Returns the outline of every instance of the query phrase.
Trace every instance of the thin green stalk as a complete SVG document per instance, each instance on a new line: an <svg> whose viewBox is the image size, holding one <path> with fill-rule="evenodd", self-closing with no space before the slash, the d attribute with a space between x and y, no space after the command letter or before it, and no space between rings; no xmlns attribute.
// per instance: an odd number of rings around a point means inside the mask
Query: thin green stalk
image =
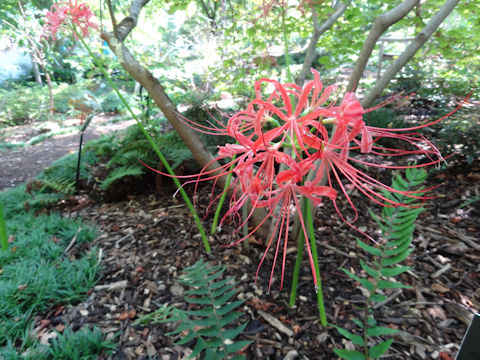
<svg viewBox="0 0 480 360"><path fill-rule="evenodd" d="M227 194L227 190L230 185L233 173L232 174L233 167L234 169L234 164L232 164L229 169L230 173L228 174L226 182L221 197L217 206L212 224L211 232L212 236L216 231L217 230L218 222L221 210ZM236 157L235 155L232 159L232 162Z"/></svg>
<svg viewBox="0 0 480 360"><path fill-rule="evenodd" d="M73 27L75 33L80 40L111 86L136 122L162 163L169 174L172 175L172 179L179 190L183 199L193 216L201 235L204 246L207 252L211 251L208 240L200 219L191 202L187 195L183 189L173 170L164 156L150 135L146 130L142 123L134 113L129 105L114 83L101 62L93 53L82 37L80 35L75 27Z"/></svg>
<svg viewBox="0 0 480 360"><path fill-rule="evenodd" d="M318 254L316 246L311 205L311 201L306 198L302 198L302 211L309 234L310 245L313 259L317 283L316 294L317 292L317 299L320 321L323 326L327 327L327 322L324 303L322 286L318 258ZM299 278L300 270L305 242L305 234L300 230L297 243L297 253L292 281L292 285L289 302L290 307L295 305Z"/></svg>
<svg viewBox="0 0 480 360"><path fill-rule="evenodd" d="M317 286L316 290L317 296L317 300L321 324L325 327L327 326L327 322L324 303L322 285L319 266L318 259L318 254L316 244L314 229L312 213L312 205L310 199L305 199L306 205L306 220L309 233L310 244L314 265L316 275L317 279Z"/></svg>
<svg viewBox="0 0 480 360"><path fill-rule="evenodd" d="M8 250L8 240L7 235L6 226L3 209L3 205L1 201L0 204L0 243L3 250L6 251Z"/></svg>
<svg viewBox="0 0 480 360"><path fill-rule="evenodd" d="M305 244L305 236L304 232L299 230L299 228L296 232L294 227L293 232L294 237L298 232L297 241L297 253L292 281L292 285L289 304L292 308L295 305L297 292L300 269L302 262L303 253ZM301 213L305 214L307 210L306 205L306 199L302 197L301 202Z"/></svg>

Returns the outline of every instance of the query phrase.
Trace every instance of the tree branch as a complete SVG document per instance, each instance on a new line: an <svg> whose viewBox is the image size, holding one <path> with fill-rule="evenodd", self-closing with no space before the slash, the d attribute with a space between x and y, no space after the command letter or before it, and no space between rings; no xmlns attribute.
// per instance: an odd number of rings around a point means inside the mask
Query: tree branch
<svg viewBox="0 0 480 360"><path fill-rule="evenodd" d="M111 0L107 0L107 5L111 19L112 24L114 33L116 38L118 39L118 28L117 23L112 5Z"/></svg>
<svg viewBox="0 0 480 360"><path fill-rule="evenodd" d="M129 11L129 16L126 17L119 23L117 28L118 34L117 41L123 42L125 39L136 26L138 22L138 19L140 12L144 6L146 6L150 0L134 0L131 5Z"/></svg>
<svg viewBox="0 0 480 360"><path fill-rule="evenodd" d="M362 76L365 68L373 50L378 40L385 30L406 16L419 2L419 0L406 0L396 7L379 16L374 22L360 53L349 81L347 88L347 92L355 91Z"/></svg>
<svg viewBox="0 0 480 360"><path fill-rule="evenodd" d="M190 150L195 159L202 167L209 164L206 170L215 170L219 168L220 164L214 160L212 155L191 128L184 124L177 115L176 107L166 93L164 88L148 69L141 65L140 63L123 44L123 41L134 28L137 24L139 12L150 0L134 0L130 9L129 16L123 19L118 26L119 39L116 38L114 33L110 32L101 32L101 38L107 42L110 48L118 58L123 68L137 81L144 87L178 134ZM253 223L258 224L266 217L266 212L262 209L257 209L252 213ZM217 179L219 186L224 187L226 183L226 176ZM268 233L265 226L260 229L260 234L264 236Z"/></svg>
<svg viewBox="0 0 480 360"><path fill-rule="evenodd" d="M385 72L376 83L374 87L363 99L361 103L363 107L368 107L372 105L374 101L382 92L393 78L417 52L437 29L446 18L453 10L460 0L447 0L440 10L434 15L428 23L409 45L401 55L387 68Z"/></svg>
<svg viewBox="0 0 480 360"><path fill-rule="evenodd" d="M306 51L306 56L303 65L302 69L296 80L296 84L301 87L305 81L306 77L310 72L316 53L316 47L319 39L325 32L331 28L338 19L342 16L346 9L350 5L351 0L346 0L344 4L343 2L334 13L319 27L318 20L318 16L316 11L314 7L311 7L312 15L312 19L314 28L313 33Z"/></svg>

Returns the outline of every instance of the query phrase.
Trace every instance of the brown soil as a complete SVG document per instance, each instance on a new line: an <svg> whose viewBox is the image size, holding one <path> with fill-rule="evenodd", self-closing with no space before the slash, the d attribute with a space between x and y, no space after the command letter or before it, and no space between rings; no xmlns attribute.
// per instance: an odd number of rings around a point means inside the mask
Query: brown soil
<svg viewBox="0 0 480 360"><path fill-rule="evenodd" d="M34 177L54 161L67 154L78 150L80 137L80 131L77 132L54 136L37 144L23 148L16 148L0 150L0 191L30 180ZM97 138L101 135L125 128L133 124L133 120L112 123L112 117L99 116L95 116L86 131L83 138L84 143L89 140ZM30 124L4 129L0 133L0 139L4 142L26 142L43 131L37 122ZM73 126L80 125L80 121L76 119L64 121L63 126Z"/></svg>

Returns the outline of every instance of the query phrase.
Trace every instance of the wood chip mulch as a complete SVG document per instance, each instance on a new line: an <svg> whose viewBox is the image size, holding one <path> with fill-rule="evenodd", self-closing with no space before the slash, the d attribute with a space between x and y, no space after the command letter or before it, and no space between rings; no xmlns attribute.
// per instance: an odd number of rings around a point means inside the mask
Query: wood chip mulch
<svg viewBox="0 0 480 360"><path fill-rule="evenodd" d="M289 289L289 275L283 290L279 290L278 270L271 291L267 290L273 254L269 254L255 286L255 273L265 245L262 239L252 238L247 252L242 245L231 247L220 246L233 242L228 228L211 238L212 254L205 254L195 223L181 200L172 197L173 189L165 187L161 192L131 197L127 200L115 203L97 203L85 200L86 194L78 197L87 207L78 206L64 212L65 216L82 218L100 228L101 234L92 245L98 248L103 276L84 302L43 316L56 316L56 322L78 329L88 324L95 324L109 338L116 339L118 350L112 359L184 359L192 352L188 347L173 345L179 338L164 335L173 329L171 324L140 326L132 324L139 315L149 313L166 304L187 308L183 296L184 288L174 281L183 270L201 258L227 265L227 273L239 281L239 298L245 300L241 322L250 322L240 338L254 341L244 351L248 359L336 359L332 349L337 347L352 348L352 344L344 339L332 326L326 329L319 324L312 279L307 264L302 270L297 307L288 307ZM391 359L434 359L449 360L455 357L474 311L480 307L480 221L479 201L460 207L467 200L480 195L480 168L479 164L434 175L429 179L433 184L443 183L437 192L441 195L431 203L430 209L419 218L414 238L416 249L405 262L414 268L398 280L414 287L388 293L388 300L373 309L379 324L400 330L386 358ZM360 272L359 260L368 256L357 248L355 240L359 235L339 220L331 205L325 204L315 221L328 321L348 328L352 326L351 318L361 315L358 310L363 298L360 288L340 271L342 267ZM363 215L355 225L371 234L375 234L375 223L367 216L370 204L354 192L352 196ZM205 207L208 202L210 187L201 187L197 203ZM290 249L287 259L287 274L292 273L295 251ZM84 251L85 245L73 245L71 253Z"/></svg>

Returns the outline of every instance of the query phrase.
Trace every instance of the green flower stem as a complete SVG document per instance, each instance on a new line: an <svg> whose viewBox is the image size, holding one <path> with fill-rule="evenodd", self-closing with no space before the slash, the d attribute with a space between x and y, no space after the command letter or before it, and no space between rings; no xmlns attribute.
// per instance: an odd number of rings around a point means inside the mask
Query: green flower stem
<svg viewBox="0 0 480 360"><path fill-rule="evenodd" d="M105 69L102 63L93 53L82 37L80 35L75 27L73 27L75 34L80 40L111 86L136 122L162 163L166 170L170 174L182 197L193 216L199 230L206 251L210 253L211 249L208 240L200 219L191 202L187 195L183 189L173 170L150 135L146 130L142 123L134 113L129 105L118 89Z"/></svg>
<svg viewBox="0 0 480 360"><path fill-rule="evenodd" d="M211 233L212 235L216 232L218 224L218 222L221 210L227 194L227 190L230 185L233 173L232 174L233 167L234 169L234 164L232 164L229 169L230 173L228 174L226 182L223 191L216 210L212 224ZM232 157L232 161L235 160L236 156Z"/></svg>
<svg viewBox="0 0 480 360"><path fill-rule="evenodd" d="M300 272L300 266L301 268L303 254L305 243L305 235L303 231L299 230L293 233L292 235L296 236L296 233L298 233L297 240L297 253L292 281L292 285L290 297L289 304L292 308L296 302L297 291ZM307 209L306 198L301 198L301 208L302 214L306 214Z"/></svg>
<svg viewBox="0 0 480 360"><path fill-rule="evenodd" d="M6 251L8 250L8 240L7 235L6 226L3 209L3 205L1 201L0 204L0 243L3 250Z"/></svg>
<svg viewBox="0 0 480 360"><path fill-rule="evenodd" d="M317 294L317 299L320 321L323 326L327 327L327 322L324 303L322 286L316 244L313 222L311 201L306 198L302 198L302 211L309 234L309 238L316 276L317 284L316 292ZM300 231L297 244L297 253L292 281L292 285L289 302L290 307L295 305L298 285L301 263L302 265L302 258L305 242L305 234L301 231Z"/></svg>
<svg viewBox="0 0 480 360"><path fill-rule="evenodd" d="M321 324L325 327L327 326L327 322L324 303L322 285L319 266L318 258L318 254L316 246L316 241L315 237L313 221L312 212L312 205L310 199L304 199L306 203L306 218L309 235L311 249L317 281L317 286L316 290L317 296L317 300Z"/></svg>

